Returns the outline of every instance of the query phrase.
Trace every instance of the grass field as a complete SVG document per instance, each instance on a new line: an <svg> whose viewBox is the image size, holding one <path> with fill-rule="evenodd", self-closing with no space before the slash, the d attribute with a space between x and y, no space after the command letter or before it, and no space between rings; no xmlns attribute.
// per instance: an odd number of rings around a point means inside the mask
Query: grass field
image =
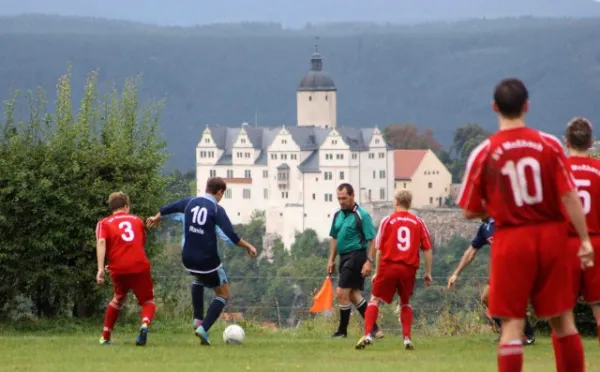
<svg viewBox="0 0 600 372"><path fill-rule="evenodd" d="M221 326L211 332L212 347L201 347L190 329L158 329L151 333L147 347L134 346L135 329L127 327L114 332L112 346L101 346L97 344L99 336L98 331L28 332L0 332L0 371L30 371L93 372L117 370L146 372L205 371L217 372L232 371L317 371L336 372L367 371L371 372L384 371L420 372L429 371L496 371L494 334L484 334L476 336L450 337L414 335L416 350L404 351L399 336L390 335L362 352L353 348L359 332L353 330L352 336L345 340L329 340L323 332L306 332L294 330L274 331L246 330L246 342L242 345L224 345L221 336ZM525 371L553 372L554 365L549 338L539 338L537 344L526 348ZM587 371L599 370L589 366L600 366L600 347L596 339L585 339Z"/></svg>

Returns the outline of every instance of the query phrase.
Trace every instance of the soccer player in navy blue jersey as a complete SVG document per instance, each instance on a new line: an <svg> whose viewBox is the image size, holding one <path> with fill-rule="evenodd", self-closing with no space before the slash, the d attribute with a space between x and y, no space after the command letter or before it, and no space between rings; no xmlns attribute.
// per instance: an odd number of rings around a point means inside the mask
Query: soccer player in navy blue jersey
<svg viewBox="0 0 600 372"><path fill-rule="evenodd" d="M493 235L495 227L493 218L488 217L483 219L481 224L479 227L475 236L471 242L471 246L465 251L457 268L449 279L448 282L448 289L453 290L460 274L475 258L481 248L487 245L491 245L493 241ZM527 318L526 321L523 343L525 345L532 345L535 341L535 332L529 320ZM488 295L489 291L489 282L485 287L481 297L482 303L487 306ZM500 327L500 319L496 318L492 318L499 329Z"/></svg>
<svg viewBox="0 0 600 372"><path fill-rule="evenodd" d="M148 227L157 226L163 216L182 212L184 216L184 238L182 244L182 260L184 268L194 277L194 283L214 290L215 296L208 309L206 317L195 330L196 336L200 338L202 345L210 345L208 332L223 311L229 297L228 279L222 265L218 252L217 240L218 236L217 227L234 244L247 250L248 254L253 257L257 254L256 248L236 234L224 208L218 205L227 188L224 180L219 177L209 178L206 187L206 193L199 197L190 197L182 199L161 208L159 213L147 220ZM197 299L193 297L192 301L195 308L199 305Z"/></svg>

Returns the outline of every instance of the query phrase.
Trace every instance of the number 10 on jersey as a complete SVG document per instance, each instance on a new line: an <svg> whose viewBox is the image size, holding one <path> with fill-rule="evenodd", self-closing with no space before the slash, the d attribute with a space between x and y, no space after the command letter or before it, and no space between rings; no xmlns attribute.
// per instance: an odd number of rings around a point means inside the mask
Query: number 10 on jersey
<svg viewBox="0 0 600 372"><path fill-rule="evenodd" d="M531 205L541 203L543 199L543 194L541 174L541 166L537 159L530 157L526 157L519 159L516 163L513 161L507 161L501 171L502 175L508 176L516 206L520 207L526 204ZM526 169L531 172L533 184L528 184L526 176Z"/></svg>

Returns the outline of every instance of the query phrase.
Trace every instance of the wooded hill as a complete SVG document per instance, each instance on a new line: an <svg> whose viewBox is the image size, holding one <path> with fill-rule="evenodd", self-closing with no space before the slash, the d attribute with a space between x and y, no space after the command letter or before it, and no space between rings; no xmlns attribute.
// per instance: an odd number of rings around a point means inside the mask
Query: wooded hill
<svg viewBox="0 0 600 372"><path fill-rule="evenodd" d="M40 16L0 17L0 97L8 98L11 91L32 89L39 85L51 88L72 62L73 96L81 98L86 74L95 68L100 71L99 91L108 91L112 82L123 82L126 77L143 74L140 101L165 97L166 104L161 124L171 157L169 165L186 170L194 167L194 148L205 125L240 125L244 120L253 123L257 113L259 126L294 125L296 120L295 90L308 68L317 34L324 61L324 69L332 75L338 89L339 126L384 126L395 123L412 123L422 129L431 128L436 139L446 147L450 146L454 130L465 123L476 122L491 130L496 124L489 105L494 84L503 77L514 76L524 79L532 94L531 125L560 135L567 120L576 115L585 115L594 120L600 117L600 106L596 103L600 92L600 20L548 19L528 18L405 26L363 24L332 24L307 27L301 30L287 30L276 24L219 25L189 28L158 27L117 21ZM15 114L28 112L23 108Z"/></svg>

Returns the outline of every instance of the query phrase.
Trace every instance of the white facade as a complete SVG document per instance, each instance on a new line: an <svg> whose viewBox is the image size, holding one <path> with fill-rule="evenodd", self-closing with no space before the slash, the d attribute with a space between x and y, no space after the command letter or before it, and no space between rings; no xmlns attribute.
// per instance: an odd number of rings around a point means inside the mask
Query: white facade
<svg viewBox="0 0 600 372"><path fill-rule="evenodd" d="M336 90L330 77L321 71L321 58L316 52L312 60L312 71L303 79L297 94L297 125L290 127L265 128L212 126L204 129L196 150L198 195L204 193L204 187L208 178L217 176L225 179L228 188L221 204L226 210L233 224L245 224L249 222L254 211L265 211L267 233L280 235L284 244L288 250L295 240L295 234L309 228L315 230L321 239L328 238L333 214L339 207L335 191L341 183L349 183L354 187L357 203L363 203L393 200L394 188L394 152L387 145L381 132L376 128L362 129L337 127Z"/></svg>

